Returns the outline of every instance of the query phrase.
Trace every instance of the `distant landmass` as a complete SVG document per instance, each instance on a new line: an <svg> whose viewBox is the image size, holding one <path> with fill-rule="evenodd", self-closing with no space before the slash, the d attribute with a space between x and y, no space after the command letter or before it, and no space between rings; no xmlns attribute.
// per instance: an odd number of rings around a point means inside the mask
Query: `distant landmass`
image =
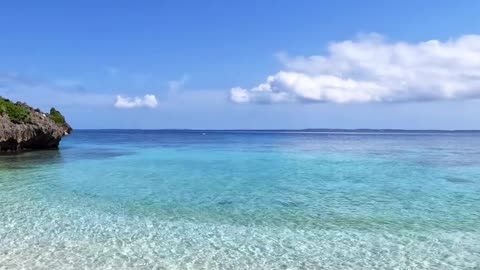
<svg viewBox="0 0 480 270"><path fill-rule="evenodd" d="M0 152L18 152L24 150L47 149L57 149L62 137L71 133L72 129L61 113L52 107L49 113L45 113L39 110L31 107L24 103L18 102L14 103L7 99L0 97Z"/></svg>

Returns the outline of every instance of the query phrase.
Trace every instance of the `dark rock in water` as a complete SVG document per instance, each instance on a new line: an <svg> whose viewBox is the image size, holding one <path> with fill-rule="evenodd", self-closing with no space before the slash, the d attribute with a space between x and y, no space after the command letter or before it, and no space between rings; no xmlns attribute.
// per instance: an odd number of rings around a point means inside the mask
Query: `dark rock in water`
<svg viewBox="0 0 480 270"><path fill-rule="evenodd" d="M446 181L454 183L470 183L474 182L473 180L464 178L456 177L445 177Z"/></svg>
<svg viewBox="0 0 480 270"><path fill-rule="evenodd" d="M222 200L220 201L216 204L224 206L227 205L232 205L233 203L232 201L228 200Z"/></svg>
<svg viewBox="0 0 480 270"><path fill-rule="evenodd" d="M34 109L23 103L13 103L6 99L0 97L0 152L16 152L24 150L47 149L57 149L62 138L72 132L72 129L59 112L52 107L51 114L42 113L39 109Z"/></svg>

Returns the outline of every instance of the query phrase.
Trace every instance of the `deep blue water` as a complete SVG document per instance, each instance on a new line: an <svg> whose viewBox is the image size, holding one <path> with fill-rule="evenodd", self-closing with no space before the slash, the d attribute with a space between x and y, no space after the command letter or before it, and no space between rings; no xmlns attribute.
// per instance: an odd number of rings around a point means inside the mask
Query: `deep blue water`
<svg viewBox="0 0 480 270"><path fill-rule="evenodd" d="M60 151L31 152L18 155L0 156L0 269L332 269L480 269L480 132L421 132L369 131L359 132L149 131L93 130L76 132L63 140Z"/></svg>

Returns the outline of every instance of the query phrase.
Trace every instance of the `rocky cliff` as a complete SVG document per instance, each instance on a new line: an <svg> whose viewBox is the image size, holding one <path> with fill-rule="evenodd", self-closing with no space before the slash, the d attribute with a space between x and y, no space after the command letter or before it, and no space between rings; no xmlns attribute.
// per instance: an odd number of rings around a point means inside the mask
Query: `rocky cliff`
<svg viewBox="0 0 480 270"><path fill-rule="evenodd" d="M24 150L47 149L57 149L62 137L71 133L72 129L61 114L52 107L50 113L44 113L37 109L34 109L24 103L13 103L6 99L0 97L0 152L16 152Z"/></svg>

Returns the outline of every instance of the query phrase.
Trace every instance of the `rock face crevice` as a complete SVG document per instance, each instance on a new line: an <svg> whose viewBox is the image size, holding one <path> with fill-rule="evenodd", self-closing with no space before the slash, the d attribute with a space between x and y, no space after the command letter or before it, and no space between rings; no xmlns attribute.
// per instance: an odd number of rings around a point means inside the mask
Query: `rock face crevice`
<svg viewBox="0 0 480 270"><path fill-rule="evenodd" d="M61 139L72 132L72 128L66 123L57 123L51 118L49 114L43 113L37 109L36 110L23 103L16 103L15 106L23 106L19 108L28 110L29 115L28 121L20 121L12 120L7 113L0 111L0 152L18 152L24 150L49 149L54 149L58 148Z"/></svg>

